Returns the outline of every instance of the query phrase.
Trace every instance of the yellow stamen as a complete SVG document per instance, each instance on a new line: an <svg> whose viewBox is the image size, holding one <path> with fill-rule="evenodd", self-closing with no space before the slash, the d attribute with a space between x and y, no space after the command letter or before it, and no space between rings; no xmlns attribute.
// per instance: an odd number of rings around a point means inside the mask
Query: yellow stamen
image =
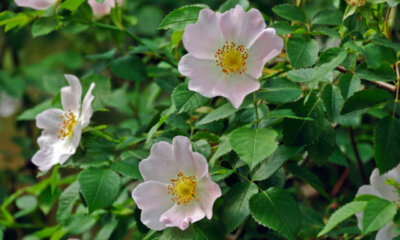
<svg viewBox="0 0 400 240"><path fill-rule="evenodd" d="M237 45L233 42L226 41L226 44L222 48L218 49L215 55L216 60L216 64L222 68L222 72L228 75L228 74L232 73L236 74L237 73L241 74L247 70L246 61L248 57L248 49L241 45Z"/></svg>
<svg viewBox="0 0 400 240"><path fill-rule="evenodd" d="M177 178L169 180L172 182L168 186L168 193L172 195L173 196L171 200L179 205L183 203L186 207L189 204L194 200L198 201L198 198L196 193L197 181L195 176L186 177L182 172L178 172Z"/></svg>
<svg viewBox="0 0 400 240"><path fill-rule="evenodd" d="M75 116L70 109L69 111L63 114L65 115L61 115L61 119L64 120L59 124L57 125L59 126L56 131L57 137L59 139L64 140L65 138L73 135L73 128L76 126L77 122Z"/></svg>

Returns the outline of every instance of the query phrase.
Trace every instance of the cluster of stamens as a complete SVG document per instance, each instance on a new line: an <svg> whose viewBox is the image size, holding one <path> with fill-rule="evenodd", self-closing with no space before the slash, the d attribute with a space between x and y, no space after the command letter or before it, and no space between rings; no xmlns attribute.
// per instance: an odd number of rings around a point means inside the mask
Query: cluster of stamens
<svg viewBox="0 0 400 240"><path fill-rule="evenodd" d="M246 64L246 60L248 57L248 49L241 45L237 45L233 42L226 41L226 44L222 48L218 49L215 55L216 60L216 64L222 68L222 72L228 75L228 74L232 73L236 74L237 73L241 74L247 70Z"/></svg>
<svg viewBox="0 0 400 240"><path fill-rule="evenodd" d="M185 176L182 172L178 172L177 178L169 180L172 182L168 186L168 193L174 196L170 199L178 205L183 204L186 206L192 202L194 198L194 200L198 201L198 198L196 193L197 181L195 176L191 176L189 177Z"/></svg>
<svg viewBox="0 0 400 240"><path fill-rule="evenodd" d="M60 117L62 120L62 122L58 124L58 127L56 131L57 137L59 139L63 140L67 137L71 136L73 133L73 129L76 125L76 120L75 116L70 109L68 112L66 112L62 115Z"/></svg>

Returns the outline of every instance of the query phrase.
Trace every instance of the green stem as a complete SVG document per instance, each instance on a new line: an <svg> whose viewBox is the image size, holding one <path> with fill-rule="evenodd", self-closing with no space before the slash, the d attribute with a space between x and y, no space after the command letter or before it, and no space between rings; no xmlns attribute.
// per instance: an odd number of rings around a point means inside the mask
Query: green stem
<svg viewBox="0 0 400 240"><path fill-rule="evenodd" d="M258 108L256 95L255 91L253 94L254 100L253 102L255 110L256 120L256 128L258 128L259 122L259 117Z"/></svg>

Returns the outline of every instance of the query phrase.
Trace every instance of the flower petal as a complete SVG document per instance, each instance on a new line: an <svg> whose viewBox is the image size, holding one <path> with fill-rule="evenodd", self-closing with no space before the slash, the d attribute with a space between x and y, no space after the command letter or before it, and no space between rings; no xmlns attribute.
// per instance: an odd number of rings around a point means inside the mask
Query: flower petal
<svg viewBox="0 0 400 240"><path fill-rule="evenodd" d="M147 181L140 184L134 189L132 193L132 197L137 205L142 211L141 215L141 219L142 223L151 229L156 230L161 230L166 227L164 223L160 221L160 216L166 211L173 206L173 202L170 199L171 197L168 192L167 184L162 183L155 181Z"/></svg>
<svg viewBox="0 0 400 240"><path fill-rule="evenodd" d="M233 74L231 73L227 79L220 80L216 85L214 89L214 93L219 96L223 96L229 100L235 108L239 108L243 101L246 96L251 93L259 89L260 85L259 81L253 78L245 73L241 74Z"/></svg>
<svg viewBox="0 0 400 240"><path fill-rule="evenodd" d="M220 197L221 195L221 190L219 186L219 185L212 181L210 175L208 174L207 176L202 179L199 183L196 191L199 199L200 204L202 208L205 212L208 219L211 219L213 211L213 205L216 199Z"/></svg>
<svg viewBox="0 0 400 240"><path fill-rule="evenodd" d="M90 119L93 113L93 110L91 104L94 99L94 96L92 95L92 91L95 86L95 83L91 83L91 84L85 96L83 101L82 106L80 117L80 121L81 123L82 129L88 126L90 122Z"/></svg>
<svg viewBox="0 0 400 240"><path fill-rule="evenodd" d="M40 10L44 10L49 8L54 5L57 1L58 0L15 0L17 6L22 7L28 7L34 9Z"/></svg>
<svg viewBox="0 0 400 240"><path fill-rule="evenodd" d="M236 5L236 7L222 14L220 22L220 26L225 39L229 41L233 41L237 45L243 45L247 48L249 48L260 34L266 26L265 21L261 13L256 9L250 9L247 13L240 5Z"/></svg>
<svg viewBox="0 0 400 240"><path fill-rule="evenodd" d="M262 32L249 49L248 54L248 58L246 61L247 68L246 73L253 77L253 78L258 79L262 75L262 71L266 62L267 62L276 56L282 51L283 47L283 39L276 35L275 30L271 28L267 28Z"/></svg>
<svg viewBox="0 0 400 240"><path fill-rule="evenodd" d="M0 91L0 117L9 117L13 115L21 104L21 100L13 97L9 95L5 92L4 91Z"/></svg>
<svg viewBox="0 0 400 240"><path fill-rule="evenodd" d="M393 171L393 170L383 175L379 175L379 171L376 167L376 169L374 169L370 177L370 181L372 186L382 195L382 197L390 201L393 201L398 199L398 194L396 190L393 186L388 185L385 181L391 178L396 176Z"/></svg>
<svg viewBox="0 0 400 240"><path fill-rule="evenodd" d="M397 236L399 235L396 231L396 227L393 223L389 223L380 229L377 233L375 240L388 240L393 239Z"/></svg>
<svg viewBox="0 0 400 240"><path fill-rule="evenodd" d="M104 2L102 3L100 3L95 0L89 0L88 2L92 9L93 13L96 17L100 17L103 16L110 14L111 9L115 7L115 0L104 0ZM118 3L122 3L122 0L117 0Z"/></svg>
<svg viewBox="0 0 400 240"><path fill-rule="evenodd" d="M79 124L78 124L73 128L72 143L73 147L76 149L78 146L81 138L82 132L82 126Z"/></svg>
<svg viewBox="0 0 400 240"><path fill-rule="evenodd" d="M172 145L166 142L162 141L152 145L149 157L141 161L139 165L139 168L143 178L146 181L150 180L154 180L169 184L171 179L176 178L178 173L178 168L172 149Z"/></svg>
<svg viewBox="0 0 400 240"><path fill-rule="evenodd" d="M58 128L58 124L62 122L62 118L61 117L63 116L65 112L59 109L53 108L44 111L38 114L35 119L36 119L36 126L41 129L46 129L51 130L55 132Z"/></svg>
<svg viewBox="0 0 400 240"><path fill-rule="evenodd" d="M209 9L202 9L199 14L198 21L194 24L190 24L186 26L185 31L182 37L183 44L188 52L193 56L200 59L204 59L215 60L214 54L215 55L218 49L224 45L224 40L221 31L218 26L221 14L220 13L216 13Z"/></svg>
<svg viewBox="0 0 400 240"><path fill-rule="evenodd" d="M81 84L79 80L76 76L67 74L65 75L64 75L68 82L69 82L70 86L64 87L61 90L61 102L63 107L65 111L67 111L71 110L75 115L75 116L79 116L79 112L81 100L82 90Z"/></svg>
<svg viewBox="0 0 400 240"><path fill-rule="evenodd" d="M75 150L70 143L57 142L57 143L48 147L44 148L42 148L38 151L35 154L32 158L32 162L37 166L38 166L41 171L47 171L53 166L59 163L62 164L69 159L70 156L75 153Z"/></svg>
<svg viewBox="0 0 400 240"><path fill-rule="evenodd" d="M168 227L177 227L181 229L181 230L185 230L189 225L191 223L193 223L203 218L204 218L205 214L198 201L193 201L188 205L187 206L180 204L182 205L175 205L169 209L164 213L161 215L160 220L162 222Z"/></svg>
<svg viewBox="0 0 400 240"><path fill-rule="evenodd" d="M381 197L381 195L373 186L369 185L362 185L358 190L356 194L356 197L360 195L367 194L376 196ZM359 229L362 229L362 221L363 211L361 211L355 214L358 222L358 225Z"/></svg>
<svg viewBox="0 0 400 240"><path fill-rule="evenodd" d="M177 168L185 175L188 176L196 176L197 174L196 164L194 160L191 141L187 137L181 136L176 136L173 140L172 146L173 152L175 159Z"/></svg>
<svg viewBox="0 0 400 240"><path fill-rule="evenodd" d="M197 179L201 179L208 174L208 163L205 157L201 154L197 152L193 152L193 158L196 170L196 177Z"/></svg>

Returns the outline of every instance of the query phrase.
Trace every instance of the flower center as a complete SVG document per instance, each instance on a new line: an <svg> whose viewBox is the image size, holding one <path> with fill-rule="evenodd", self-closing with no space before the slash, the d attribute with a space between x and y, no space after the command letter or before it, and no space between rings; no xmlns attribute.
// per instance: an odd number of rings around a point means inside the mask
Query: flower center
<svg viewBox="0 0 400 240"><path fill-rule="evenodd" d="M171 200L179 205L182 204L187 205L191 203L193 199L197 201L198 201L198 198L196 193L197 181L195 176L186 177L186 176L181 173L183 172L179 172L177 176L177 178L169 180L172 182L168 186L168 193L172 195L173 196Z"/></svg>
<svg viewBox="0 0 400 240"><path fill-rule="evenodd" d="M65 115L61 115L62 122L58 124L58 127L56 132L58 140L59 139L64 140L65 138L73 135L73 128L76 126L77 122L75 116L70 109L69 111L63 114Z"/></svg>
<svg viewBox="0 0 400 240"><path fill-rule="evenodd" d="M216 60L216 64L222 68L222 72L228 75L228 74L232 73L236 74L237 73L241 74L245 71L247 70L246 64L246 60L248 57L248 49L243 46L244 45L237 45L233 42L230 42L230 44L227 40L226 43L222 48L218 49L215 55Z"/></svg>

